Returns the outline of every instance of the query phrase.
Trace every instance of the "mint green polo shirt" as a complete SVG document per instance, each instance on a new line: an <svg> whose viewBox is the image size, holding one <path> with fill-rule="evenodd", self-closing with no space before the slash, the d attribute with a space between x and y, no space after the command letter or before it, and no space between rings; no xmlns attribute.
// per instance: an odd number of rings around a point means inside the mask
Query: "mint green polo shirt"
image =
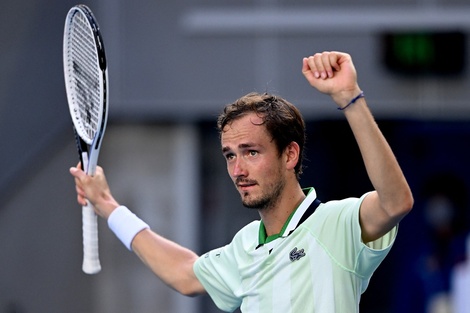
<svg viewBox="0 0 470 313"><path fill-rule="evenodd" d="M384 236L373 242L364 245L361 239L361 230L359 222L359 208L367 193L360 198L352 198L320 204L314 213L301 223L302 217L316 196L315 190L311 188L304 190L308 193L306 198L289 218L279 236L263 237L264 225L259 221L254 221L242 228L228 245L211 251L200 257L193 266L196 275L218 308L229 313L239 307L243 313L348 313L359 312L360 295L365 291L372 275L391 249L398 230L397 226Z"/></svg>

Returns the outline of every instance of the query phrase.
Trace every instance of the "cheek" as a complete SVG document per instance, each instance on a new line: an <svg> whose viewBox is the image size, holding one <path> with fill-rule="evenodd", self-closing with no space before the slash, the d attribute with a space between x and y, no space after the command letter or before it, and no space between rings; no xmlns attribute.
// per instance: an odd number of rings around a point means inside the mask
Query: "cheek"
<svg viewBox="0 0 470 313"><path fill-rule="evenodd" d="M265 166L261 169L260 170L260 175L263 177L268 177L271 179L281 180L282 176L286 169L285 168L279 160L275 160L269 165L271 166Z"/></svg>
<svg viewBox="0 0 470 313"><path fill-rule="evenodd" d="M251 175L252 176L256 176L256 178L261 180L266 179L272 179L272 177L277 176L278 176L279 172L278 164L274 162L260 162L256 164L255 164L251 167L249 171Z"/></svg>
<svg viewBox="0 0 470 313"><path fill-rule="evenodd" d="M231 166L231 165L227 163L226 167L228 175L233 179L233 166Z"/></svg>

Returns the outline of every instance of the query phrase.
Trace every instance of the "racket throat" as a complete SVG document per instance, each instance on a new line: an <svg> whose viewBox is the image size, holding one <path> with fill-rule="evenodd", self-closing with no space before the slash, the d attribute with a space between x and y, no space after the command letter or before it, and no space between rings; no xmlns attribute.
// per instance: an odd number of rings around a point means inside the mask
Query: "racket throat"
<svg viewBox="0 0 470 313"><path fill-rule="evenodd" d="M82 168L88 175L89 171L89 167L88 169L89 163L88 153L86 152L82 152L81 155Z"/></svg>

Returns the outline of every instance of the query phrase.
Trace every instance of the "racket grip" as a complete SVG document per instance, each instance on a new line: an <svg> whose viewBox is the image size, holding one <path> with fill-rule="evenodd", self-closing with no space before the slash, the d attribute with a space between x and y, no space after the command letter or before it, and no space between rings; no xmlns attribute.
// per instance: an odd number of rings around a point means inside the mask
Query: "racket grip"
<svg viewBox="0 0 470 313"><path fill-rule="evenodd" d="M101 271L101 267L99 258L98 239L98 226L97 217L91 204L88 202L87 206L82 207L82 222L83 244L83 260L82 269L84 273L89 274L95 274Z"/></svg>

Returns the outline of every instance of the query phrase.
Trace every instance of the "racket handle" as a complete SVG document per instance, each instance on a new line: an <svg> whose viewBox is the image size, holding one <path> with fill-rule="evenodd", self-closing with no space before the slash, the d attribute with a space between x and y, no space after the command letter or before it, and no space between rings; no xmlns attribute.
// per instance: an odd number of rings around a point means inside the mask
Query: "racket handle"
<svg viewBox="0 0 470 313"><path fill-rule="evenodd" d="M82 222L83 244L83 260L82 269L84 273L89 274L95 274L101 271L101 267L99 258L98 241L98 226L97 217L91 204L88 202L87 206L82 207Z"/></svg>

